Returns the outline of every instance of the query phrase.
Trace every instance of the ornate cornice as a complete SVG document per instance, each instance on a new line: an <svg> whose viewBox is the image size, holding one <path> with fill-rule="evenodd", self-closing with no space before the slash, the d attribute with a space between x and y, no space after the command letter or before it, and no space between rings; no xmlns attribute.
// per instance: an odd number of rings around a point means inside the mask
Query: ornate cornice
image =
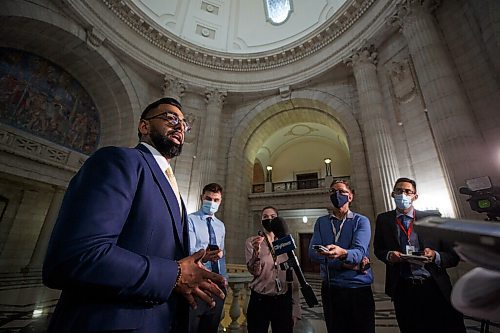
<svg viewBox="0 0 500 333"><path fill-rule="evenodd" d="M200 48L200 47L185 41L161 28L145 15L141 14L126 1L122 0L101 0L120 20L155 46L171 55L176 57L183 61L209 68L226 71L241 72L251 72L281 67L300 60L320 50L337 39L355 23L371 6L377 0L359 0L351 1L344 11L335 16L313 34L292 44L288 47L266 53L260 53L241 55L227 54Z"/></svg>
<svg viewBox="0 0 500 333"><path fill-rule="evenodd" d="M38 162L42 164L73 172L77 172L86 160L88 156L65 148L56 146L44 140L14 129L10 130L6 125L0 125L0 150Z"/></svg>

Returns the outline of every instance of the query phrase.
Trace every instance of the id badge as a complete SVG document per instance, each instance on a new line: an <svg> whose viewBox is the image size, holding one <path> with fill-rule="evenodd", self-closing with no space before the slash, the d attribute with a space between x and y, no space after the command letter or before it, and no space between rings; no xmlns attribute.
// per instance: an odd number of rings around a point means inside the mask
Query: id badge
<svg viewBox="0 0 500 333"><path fill-rule="evenodd" d="M406 246L406 253L407 255L411 255L414 251L415 253L415 246L407 245Z"/></svg>
<svg viewBox="0 0 500 333"><path fill-rule="evenodd" d="M282 290L282 286L281 282L279 278L276 278L275 281L277 293L281 292Z"/></svg>

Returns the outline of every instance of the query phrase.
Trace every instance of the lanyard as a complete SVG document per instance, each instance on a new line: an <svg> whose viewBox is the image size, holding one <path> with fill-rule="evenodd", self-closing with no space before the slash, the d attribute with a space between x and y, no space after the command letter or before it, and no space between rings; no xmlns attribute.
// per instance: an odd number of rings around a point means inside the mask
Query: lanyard
<svg viewBox="0 0 500 333"><path fill-rule="evenodd" d="M410 223L407 232L403 225L401 221L405 215L400 215L401 219L400 220L397 216L396 218L396 222L399 226L402 231L406 236L409 244L411 245L410 237L413 230L413 223L415 220L416 216L415 209L413 212L413 217Z"/></svg>
<svg viewBox="0 0 500 333"><path fill-rule="evenodd" d="M332 226L332 230L334 234L335 242L335 244L337 244L341 234L344 223L346 221L347 215L342 219L341 225L340 223L339 229L338 232L333 221L334 218L336 218L332 216L331 222Z"/></svg>
<svg viewBox="0 0 500 333"><path fill-rule="evenodd" d="M268 234L262 233L262 235L264 238L270 252L273 259L275 268L277 269L277 257L274 251L274 249L270 243L268 238L267 235ZM259 234L260 236L260 233Z"/></svg>

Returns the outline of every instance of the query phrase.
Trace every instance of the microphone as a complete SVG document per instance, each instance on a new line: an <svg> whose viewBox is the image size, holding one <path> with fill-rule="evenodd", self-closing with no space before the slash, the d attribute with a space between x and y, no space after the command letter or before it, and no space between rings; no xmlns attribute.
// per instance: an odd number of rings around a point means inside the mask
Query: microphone
<svg viewBox="0 0 500 333"><path fill-rule="evenodd" d="M272 244L276 255L286 253L288 257L288 265L292 267L298 279L302 294L309 307L312 307L319 304L312 288L306 281L297 259L293 250L296 248L293 238L288 231L288 227L284 219L280 217L275 217L271 222L271 230L277 238Z"/></svg>
<svg viewBox="0 0 500 333"><path fill-rule="evenodd" d="M471 195L471 197L474 193L475 192L471 190L467 187L465 187L461 186L460 188L459 186L459 193L462 194Z"/></svg>

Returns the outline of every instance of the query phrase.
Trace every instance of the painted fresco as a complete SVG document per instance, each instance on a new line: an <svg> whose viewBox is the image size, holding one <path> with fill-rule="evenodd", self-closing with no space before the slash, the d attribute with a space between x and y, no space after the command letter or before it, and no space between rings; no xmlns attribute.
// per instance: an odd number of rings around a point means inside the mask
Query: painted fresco
<svg viewBox="0 0 500 333"><path fill-rule="evenodd" d="M43 138L88 155L97 149L100 125L98 112L92 99L82 86L66 71L49 61L33 54L17 50L5 48L0 48L0 122L26 131Z"/></svg>

